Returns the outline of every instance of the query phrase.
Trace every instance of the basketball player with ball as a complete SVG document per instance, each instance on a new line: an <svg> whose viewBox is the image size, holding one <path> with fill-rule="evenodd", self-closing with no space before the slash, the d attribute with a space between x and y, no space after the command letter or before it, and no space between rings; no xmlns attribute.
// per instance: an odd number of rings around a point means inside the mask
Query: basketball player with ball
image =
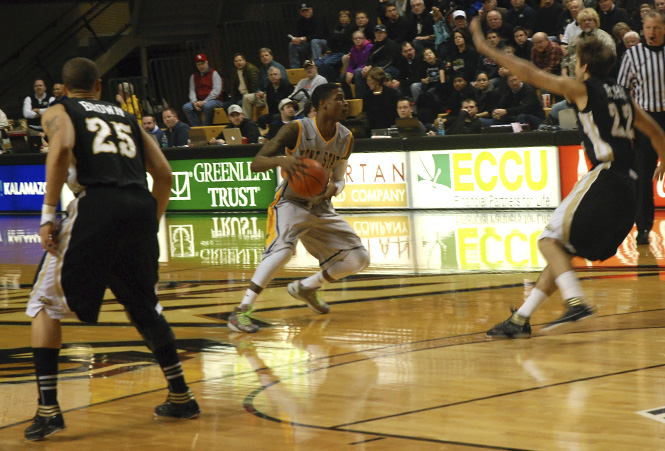
<svg viewBox="0 0 665 451"><path fill-rule="evenodd" d="M348 159L353 149L353 134L339 122L346 118L348 107L341 88L337 84L327 83L316 88L312 95L313 106L317 111L316 118L306 118L284 124L275 138L264 145L254 159L251 166L252 172L264 172L280 166L284 178L268 211L266 247L262 259L253 276L240 305L236 307L228 319L228 327L235 332L256 333L259 328L252 320L253 303L274 276L293 256L298 240L302 242L306 250L318 260L321 270L312 276L291 282L287 287L288 294L306 303L309 308L320 314L329 313L329 307L318 291L323 285L363 270L369 263L369 255L351 226L334 211L330 198L343 192Z"/></svg>

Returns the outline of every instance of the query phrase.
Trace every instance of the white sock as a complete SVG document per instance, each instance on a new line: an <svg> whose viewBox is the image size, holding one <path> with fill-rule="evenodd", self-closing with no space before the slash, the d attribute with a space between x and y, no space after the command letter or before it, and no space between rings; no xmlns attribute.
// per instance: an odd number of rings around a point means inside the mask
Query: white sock
<svg viewBox="0 0 665 451"><path fill-rule="evenodd" d="M547 294L538 289L534 287L529 295L521 307L516 311L519 315L526 318L530 318L532 315L548 298Z"/></svg>
<svg viewBox="0 0 665 451"><path fill-rule="evenodd" d="M315 274L302 280L301 284L307 288L317 289L327 282L323 275L323 271L320 271Z"/></svg>
<svg viewBox="0 0 665 451"><path fill-rule="evenodd" d="M250 289L247 289L241 303L241 306L251 306L258 296L259 295Z"/></svg>
<svg viewBox="0 0 665 451"><path fill-rule="evenodd" d="M559 290L564 301L573 298L583 298L583 292L579 280L576 276L575 271L567 271L556 278L555 282Z"/></svg>
<svg viewBox="0 0 665 451"><path fill-rule="evenodd" d="M251 280L256 286L261 288L260 292L270 281L276 272L280 270L290 259L294 252L289 248L284 248L271 254L262 261L257 268ZM240 305L252 305L260 293L257 293L248 288Z"/></svg>

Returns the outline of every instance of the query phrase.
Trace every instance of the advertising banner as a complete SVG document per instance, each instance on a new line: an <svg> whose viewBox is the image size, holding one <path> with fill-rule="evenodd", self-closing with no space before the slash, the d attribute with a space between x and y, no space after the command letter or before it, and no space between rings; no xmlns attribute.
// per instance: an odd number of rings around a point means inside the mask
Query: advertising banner
<svg viewBox="0 0 665 451"><path fill-rule="evenodd" d="M384 152L382 153L359 153L350 155L345 182L345 189L340 195L333 198L334 208L374 208L378 209L399 208L408 208L406 170L406 154L402 152Z"/></svg>
<svg viewBox="0 0 665 451"><path fill-rule="evenodd" d="M0 166L0 211L41 211L46 184L45 181L45 165L8 165L6 166Z"/></svg>
<svg viewBox="0 0 665 451"><path fill-rule="evenodd" d="M558 168L558 148L553 146L540 147L450 150L440 151L417 151L409 153L409 180L412 199L411 208L491 209L532 209L553 208L559 205L561 199Z"/></svg>
<svg viewBox="0 0 665 451"><path fill-rule="evenodd" d="M168 207L168 211L199 210L257 210L266 209L273 200L276 186L275 170L271 170L264 173L252 173L249 168L253 158L229 158L222 160L175 160L169 161L173 171L173 182L172 193Z"/></svg>

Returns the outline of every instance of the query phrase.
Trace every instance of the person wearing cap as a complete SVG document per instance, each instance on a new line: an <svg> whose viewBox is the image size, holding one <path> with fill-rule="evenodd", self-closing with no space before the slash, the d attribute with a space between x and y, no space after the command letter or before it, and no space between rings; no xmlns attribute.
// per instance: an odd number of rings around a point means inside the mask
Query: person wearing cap
<svg viewBox="0 0 665 451"><path fill-rule="evenodd" d="M292 69L301 67L303 59L307 59L310 55L312 51L312 40L317 39L325 40L328 34L326 22L320 17L315 15L312 6L303 2L300 6L300 16L297 21L295 35L288 35L291 40L289 44L289 62Z"/></svg>
<svg viewBox="0 0 665 451"><path fill-rule="evenodd" d="M289 95L290 98L299 102L303 102L307 99L310 98L315 88L320 85L327 83L327 80L322 76L318 74L318 69L315 63L311 60L306 60L303 65L307 76L298 82L291 95Z"/></svg>
<svg viewBox="0 0 665 451"><path fill-rule="evenodd" d="M452 14L454 29L467 29L468 27L467 16L465 12L466 11L459 10L455 10Z"/></svg>
<svg viewBox="0 0 665 451"><path fill-rule="evenodd" d="M229 107L227 112L230 122L226 129L235 128L240 129L241 135L242 137L247 139L247 144L257 143L260 136L260 132L256 123L245 117L243 110L239 105L234 104ZM210 140L209 144L216 145L214 144L220 145L227 144L223 138L223 130L217 137Z"/></svg>
<svg viewBox="0 0 665 451"><path fill-rule="evenodd" d="M245 55L241 53L235 53L233 61L235 69L231 72L230 77L229 100L225 101L221 106L228 112L230 105L242 105L244 96L248 94L257 92L258 88L258 75L259 71L257 67L247 61ZM248 109L244 110L246 117L252 117L252 108L248 103Z"/></svg>
<svg viewBox="0 0 665 451"><path fill-rule="evenodd" d="M427 11L423 0L411 0L411 5L412 15L409 23L410 27L410 32L409 39L418 53L422 52L426 48L434 48L435 39L434 30L434 20L431 14Z"/></svg>
<svg viewBox="0 0 665 451"><path fill-rule="evenodd" d="M401 55L401 46L387 37L387 28L384 24L375 25L374 32L375 38L373 47L371 49L365 66L354 74L355 94L355 98L363 98L368 89L366 80L369 72L373 67L378 67L391 74L394 79L399 79L400 75L396 65Z"/></svg>
<svg viewBox="0 0 665 451"><path fill-rule="evenodd" d="M297 103L291 99L285 98L280 101L279 105L280 117L274 121L270 124L270 128L268 132L265 136L268 140L274 138L283 125L293 120L296 115L296 111Z"/></svg>
<svg viewBox="0 0 665 451"><path fill-rule="evenodd" d="M195 60L197 71L190 77L189 84L189 98L190 102L186 103L182 108L189 122L192 126L211 125L214 117L214 109L222 106L223 92L223 83L220 74L215 70L210 68L207 56L202 53L196 55ZM204 114L204 120L202 125L200 117L201 110Z"/></svg>

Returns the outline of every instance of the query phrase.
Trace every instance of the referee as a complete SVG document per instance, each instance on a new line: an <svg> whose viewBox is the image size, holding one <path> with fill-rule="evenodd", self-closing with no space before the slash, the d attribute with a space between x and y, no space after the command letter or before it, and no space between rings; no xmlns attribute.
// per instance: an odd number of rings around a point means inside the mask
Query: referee
<svg viewBox="0 0 665 451"><path fill-rule="evenodd" d="M646 15L643 22L644 42L628 50L623 58L618 77L618 83L631 90L636 103L644 110L654 118L661 128L665 128L665 53L664 49L665 21L661 13L655 10L651 10ZM658 157L646 136L636 130L635 148L636 152L636 170L639 176L638 183L638 209L636 223L638 231L636 240L637 244L649 244L649 232L654 223L653 176L657 163Z"/></svg>

